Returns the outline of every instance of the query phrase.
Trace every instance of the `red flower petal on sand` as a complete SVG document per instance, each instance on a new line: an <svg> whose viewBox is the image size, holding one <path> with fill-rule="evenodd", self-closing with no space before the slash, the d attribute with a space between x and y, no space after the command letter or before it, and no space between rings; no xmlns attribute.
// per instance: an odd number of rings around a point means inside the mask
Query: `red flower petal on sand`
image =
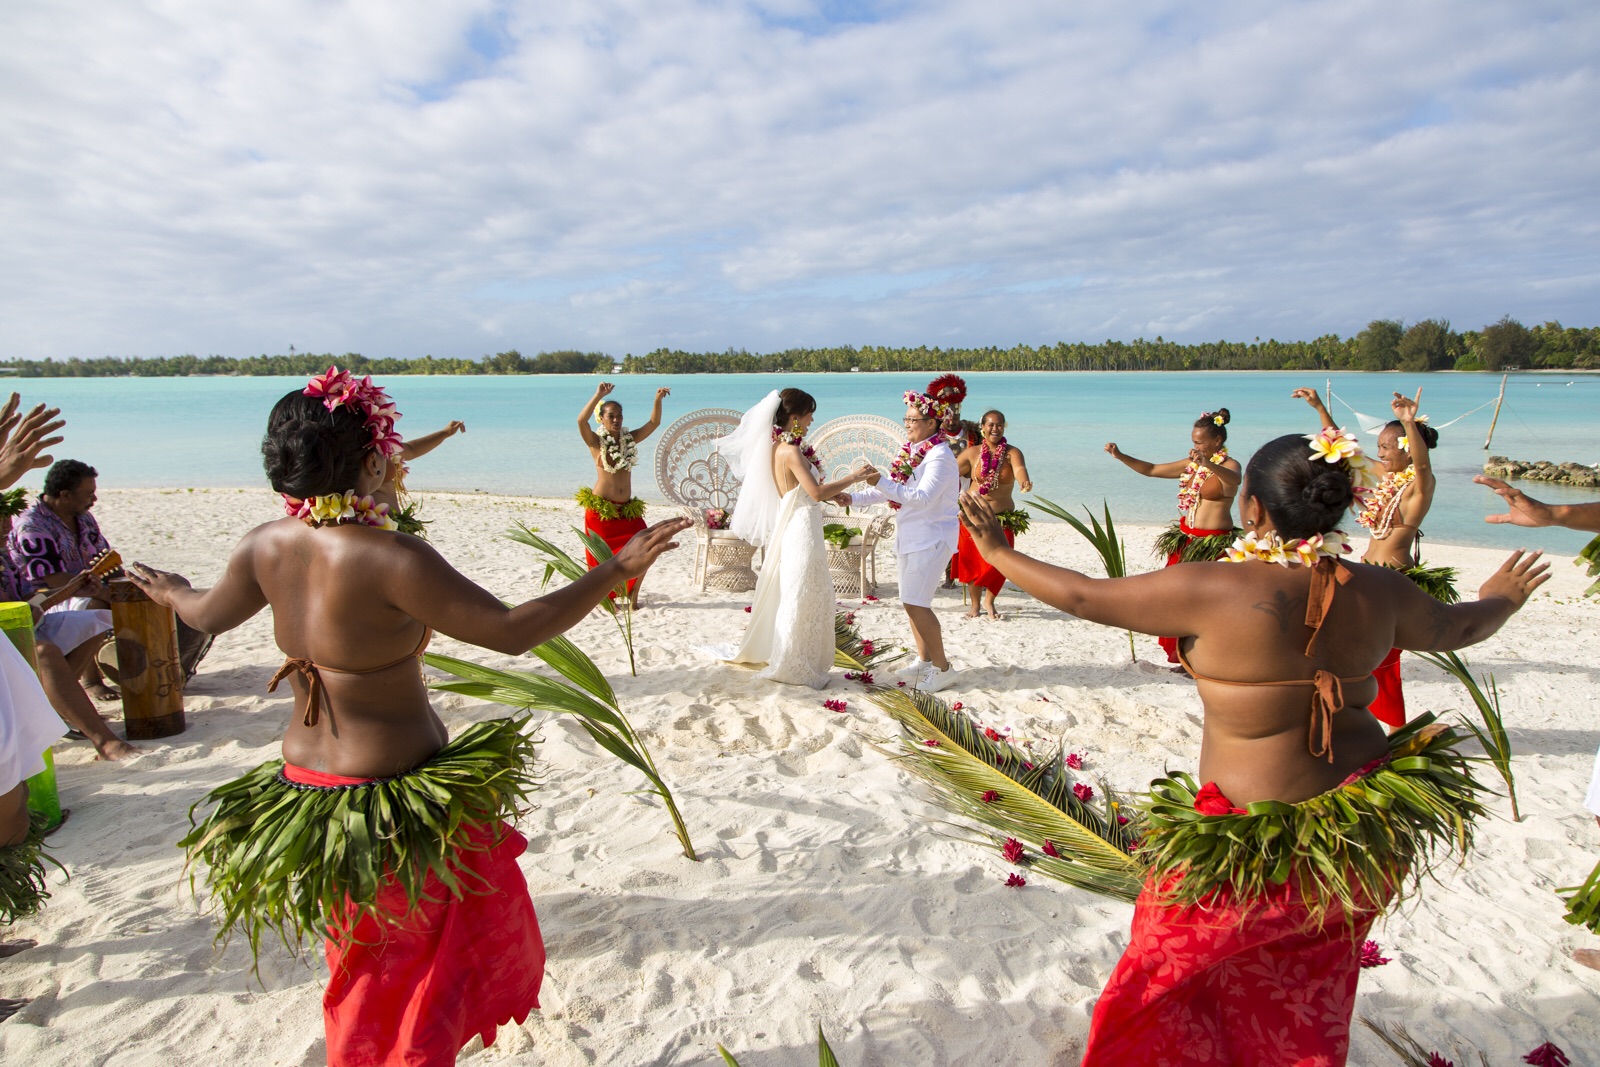
<svg viewBox="0 0 1600 1067"><path fill-rule="evenodd" d="M1043 853L1048 856L1058 858L1061 856L1051 840L1046 840L1043 844L1042 849Z"/></svg>
<svg viewBox="0 0 1600 1067"><path fill-rule="evenodd" d="M1530 1052L1524 1057L1524 1062L1539 1067L1570 1067L1571 1062L1564 1052L1552 1043L1547 1042Z"/></svg>
<svg viewBox="0 0 1600 1067"><path fill-rule="evenodd" d="M871 640L864 640L862 643L862 651L864 655L871 656L875 654L875 646Z"/></svg>
<svg viewBox="0 0 1600 1067"><path fill-rule="evenodd" d="M1027 884L1026 879L1020 875L1013 872L1008 877L1005 883L1007 887L1022 887Z"/></svg>
<svg viewBox="0 0 1600 1067"><path fill-rule="evenodd" d="M925 739L922 743L928 747L939 747L940 743L937 739Z"/></svg>
<svg viewBox="0 0 1600 1067"><path fill-rule="evenodd" d="M1001 740L1001 736L999 732L990 727L985 727L983 731L985 737L992 741L997 741Z"/></svg>
<svg viewBox="0 0 1600 1067"><path fill-rule="evenodd" d="M993 803L999 799L999 794L994 790L987 790L980 796L983 803Z"/></svg>
<svg viewBox="0 0 1600 1067"><path fill-rule="evenodd" d="M1426 1067L1455 1067L1453 1061L1447 1060L1443 1056L1436 1052L1430 1052Z"/></svg>
<svg viewBox="0 0 1600 1067"><path fill-rule="evenodd" d="M869 685L873 684L873 675L868 672L862 672L859 676L859 681L864 685Z"/></svg>
<svg viewBox="0 0 1600 1067"><path fill-rule="evenodd" d="M957 711L962 710L964 706L963 703L958 701L952 704L952 709Z"/></svg>
<svg viewBox="0 0 1600 1067"><path fill-rule="evenodd" d="M1048 697L1041 694L1039 699L1044 702L1050 702Z"/></svg>
<svg viewBox="0 0 1600 1067"><path fill-rule="evenodd" d="M842 700L830 699L823 701L823 706L828 710L841 713L847 711L847 703Z"/></svg>
<svg viewBox="0 0 1600 1067"><path fill-rule="evenodd" d="M743 610L746 613L751 613L752 609L752 606L745 606Z"/></svg>
<svg viewBox="0 0 1600 1067"><path fill-rule="evenodd" d="M847 680L856 680L860 675L855 672L846 672L843 677Z"/></svg>
<svg viewBox="0 0 1600 1067"><path fill-rule="evenodd" d="M903 688L907 685L904 681L897 681L896 686Z"/></svg>
<svg viewBox="0 0 1600 1067"><path fill-rule="evenodd" d="M1246 814L1245 810L1235 807L1230 799L1212 782L1206 782L1195 798L1194 809L1201 814L1211 816Z"/></svg>
<svg viewBox="0 0 1600 1067"><path fill-rule="evenodd" d="M1073 787L1074 794L1079 801L1086 803L1093 799L1094 793L1093 788L1084 783L1076 783Z"/></svg>
<svg viewBox="0 0 1600 1067"><path fill-rule="evenodd" d="M879 602L879 598L875 596L867 596L863 598L863 602L869 602L874 603Z"/></svg>
<svg viewBox="0 0 1600 1067"><path fill-rule="evenodd" d="M1362 969L1380 966L1391 962L1391 958L1382 956L1380 944L1373 940L1366 940L1362 947L1359 965Z"/></svg>
<svg viewBox="0 0 1600 1067"><path fill-rule="evenodd" d="M1083 760L1080 754L1074 753L1069 753L1065 758L1065 765L1070 769L1078 770L1083 768Z"/></svg>
<svg viewBox="0 0 1600 1067"><path fill-rule="evenodd" d="M1014 838L1007 838L1003 848L1003 854L1006 860L1012 863L1021 863L1024 857L1024 847L1021 842Z"/></svg>

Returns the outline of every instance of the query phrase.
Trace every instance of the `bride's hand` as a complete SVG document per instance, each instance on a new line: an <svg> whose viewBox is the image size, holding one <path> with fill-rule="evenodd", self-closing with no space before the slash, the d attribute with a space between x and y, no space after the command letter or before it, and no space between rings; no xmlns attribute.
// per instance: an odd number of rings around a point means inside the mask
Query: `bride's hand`
<svg viewBox="0 0 1600 1067"><path fill-rule="evenodd" d="M961 495L959 503L961 523L965 526L981 554L987 557L994 549L1007 547L1004 533L991 502L986 498L969 491Z"/></svg>
<svg viewBox="0 0 1600 1067"><path fill-rule="evenodd" d="M861 482L865 481L870 483L875 480L873 477L876 473L876 469L870 464L863 464L852 471L851 477L853 482Z"/></svg>
<svg viewBox="0 0 1600 1067"><path fill-rule="evenodd" d="M832 498L832 502L839 505L847 508L851 506L852 502L851 494L842 492Z"/></svg>

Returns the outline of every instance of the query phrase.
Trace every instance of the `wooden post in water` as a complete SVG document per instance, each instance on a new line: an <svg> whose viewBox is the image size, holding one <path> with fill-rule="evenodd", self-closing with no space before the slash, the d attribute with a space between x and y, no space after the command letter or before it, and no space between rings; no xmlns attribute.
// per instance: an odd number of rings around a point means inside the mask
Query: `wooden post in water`
<svg viewBox="0 0 1600 1067"><path fill-rule="evenodd" d="M1483 449L1488 451L1501 407L1503 402L1508 374L1503 375L1490 426Z"/></svg>

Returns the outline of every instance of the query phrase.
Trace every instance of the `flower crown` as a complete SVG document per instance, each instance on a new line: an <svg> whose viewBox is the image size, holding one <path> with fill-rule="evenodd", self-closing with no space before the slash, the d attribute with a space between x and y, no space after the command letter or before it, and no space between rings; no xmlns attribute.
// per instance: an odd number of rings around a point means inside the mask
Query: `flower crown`
<svg viewBox="0 0 1600 1067"><path fill-rule="evenodd" d="M942 421L948 412L947 405L925 394L912 390L908 390L903 395L903 402L908 406L913 407L920 411L924 417L931 417Z"/></svg>
<svg viewBox="0 0 1600 1067"><path fill-rule="evenodd" d="M384 388L374 385L370 376L357 379L350 371L341 371L334 365L325 373L311 378L303 391L304 395L322 398L326 410L333 411L342 406L361 415L370 437L369 446L387 458L397 455L403 448L403 438L394 427L401 415Z"/></svg>

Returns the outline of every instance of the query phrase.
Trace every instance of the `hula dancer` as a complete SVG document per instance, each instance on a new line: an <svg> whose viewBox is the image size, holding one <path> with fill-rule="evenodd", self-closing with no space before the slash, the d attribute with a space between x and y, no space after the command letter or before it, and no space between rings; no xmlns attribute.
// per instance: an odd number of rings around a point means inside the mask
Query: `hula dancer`
<svg viewBox="0 0 1600 1067"><path fill-rule="evenodd" d="M1144 1067L1175 1062L1250 1067L1345 1064L1361 946L1372 921L1420 882L1434 858L1434 845L1467 850L1480 805L1454 730L1426 715L1390 737L1364 707L1377 690L1369 675L1392 642L1411 649L1456 649L1493 634L1547 578L1548 565L1516 551L1484 585L1476 602L1445 606L1390 569L1344 562L1349 547L1335 527L1352 501L1352 441L1313 452L1300 435L1270 441L1251 458L1240 495L1246 532L1222 561L1116 579L1096 579L1032 559L1007 546L989 503L971 493L962 498L962 517L983 554L1023 589L1071 615L1116 628L1180 635L1205 709L1198 780L1182 773L1158 779L1146 802L1142 853L1151 867L1135 910L1130 941L1094 1011L1085 1067Z"/></svg>
<svg viewBox="0 0 1600 1067"><path fill-rule="evenodd" d="M1015 536L1026 531L1029 523L1028 512L1016 508L1014 490L1019 486L1025 492L1032 492L1032 486L1021 451L1010 444L1005 437L1006 417L996 409L983 414L979 427L981 438L957 457L961 476L970 481L972 491L989 499L996 511L1008 544L1015 545ZM980 610L979 589L984 593L982 605L990 619L1000 619L995 602L1005 580L999 571L985 561L965 528L958 530L955 576L966 586L970 601L968 618L976 618Z"/></svg>
<svg viewBox="0 0 1600 1067"><path fill-rule="evenodd" d="M1391 407L1397 418L1385 425L1378 437L1376 489L1357 488L1357 520L1372 536L1361 561L1400 570L1431 595L1445 603L1454 603L1460 598L1454 586L1454 568L1425 568L1420 558L1421 525L1431 506L1437 482L1431 469L1430 454L1438 440L1438 434L1417 411L1420 389L1415 400L1395 392ZM1393 648L1373 673L1380 690L1368 709L1391 730L1404 725L1406 716L1400 669L1400 648ZM1292 395L1306 400L1318 413L1324 432L1340 432L1314 388L1296 389Z"/></svg>
<svg viewBox="0 0 1600 1067"><path fill-rule="evenodd" d="M1527 527L1557 526L1600 534L1600 503L1565 505L1551 505L1538 501L1502 480L1479 475L1473 481L1489 487L1507 503L1507 513L1486 516L1486 522ZM1593 933L1600 933L1600 865L1597 865L1582 885L1560 891L1568 900L1567 923L1584 926ZM1600 824L1600 752L1597 752L1593 774L1585 800L1585 806ZM1587 563L1590 577L1600 573L1600 536L1596 536L1579 554L1574 563ZM1578 949L1572 953L1574 961L1600 971L1600 949ZM1600 593L1600 581L1586 590L1586 594Z"/></svg>
<svg viewBox="0 0 1600 1067"><path fill-rule="evenodd" d="M650 419L632 432L623 428L622 405L618 401L605 399L616 388L611 382L601 382L581 413L578 422L580 433L596 464L596 479L592 489L580 489L575 497L584 509L585 530L597 534L614 554L647 526L644 520L645 502L633 496L631 474L638 461L637 444L656 430L661 422L663 399L671 393L669 388L657 388ZM633 607L638 607L638 578L628 582L628 595ZM596 564L594 556L586 551L586 561L592 569ZM599 429L598 433L589 426L591 416Z"/></svg>
<svg viewBox="0 0 1600 1067"><path fill-rule="evenodd" d="M288 656L268 689L287 678L296 698L282 756L209 793L210 811L182 842L223 919L222 940L238 927L258 952L262 935L273 931L294 949L308 936L325 938L330 977L323 1000L328 1062L333 1067L376 1064L449 1064L474 1034L491 1044L498 1025L525 1018L538 1004L545 949L517 860L527 842L512 826L533 784L523 719L474 723L452 740L429 704L419 659L433 631L507 654L520 653L577 623L620 580L642 574L687 522L666 522L642 534L612 560L556 593L509 608L455 571L424 539L394 536L386 505L371 501L401 443L393 403L369 381L332 369L275 404L262 446L269 482L283 495L287 516L254 529L239 543L216 587L195 591L183 577L134 564L129 571L142 589L202 631L224 633L271 605L277 640Z"/></svg>
<svg viewBox="0 0 1600 1067"><path fill-rule="evenodd" d="M1241 480L1241 465L1227 454L1227 428L1232 416L1227 408L1202 413L1192 426L1190 452L1187 459L1156 464L1123 454L1115 443L1108 443L1104 450L1131 469L1147 477L1179 480L1177 496L1179 518L1156 539L1155 552L1166 557L1167 567L1182 562L1207 562L1221 558L1236 536L1231 508ZM1171 664L1179 664L1176 636L1159 636L1159 642ZM1183 671L1180 664L1173 671Z"/></svg>

